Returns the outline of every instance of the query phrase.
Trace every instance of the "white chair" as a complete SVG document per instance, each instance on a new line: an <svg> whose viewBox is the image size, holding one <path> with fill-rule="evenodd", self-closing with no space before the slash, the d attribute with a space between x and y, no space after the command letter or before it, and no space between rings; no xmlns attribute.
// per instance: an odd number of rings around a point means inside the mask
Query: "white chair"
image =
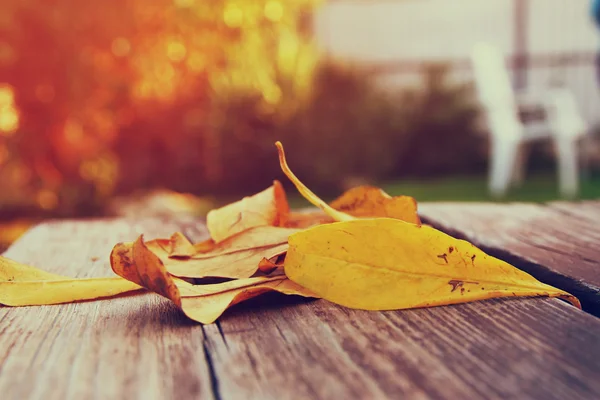
<svg viewBox="0 0 600 400"><path fill-rule="evenodd" d="M492 195L496 197L504 196L512 183L516 183L523 179L523 165L525 161L524 145L530 141L547 138L554 140L558 166L559 189L562 196L571 198L576 196L579 191L577 142L580 137L585 134L587 127L578 110L572 94L564 88L548 90L535 96L525 93L514 93L502 53L495 46L485 43L479 43L473 48L472 61L474 74L478 95L491 137L489 189ZM542 111L544 118L540 121L521 121L520 111L537 110Z"/></svg>

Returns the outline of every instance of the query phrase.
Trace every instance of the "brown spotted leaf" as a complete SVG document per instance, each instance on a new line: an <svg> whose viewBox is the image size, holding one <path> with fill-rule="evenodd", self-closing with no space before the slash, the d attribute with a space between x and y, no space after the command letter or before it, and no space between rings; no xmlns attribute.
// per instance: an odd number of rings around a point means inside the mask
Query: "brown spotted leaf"
<svg viewBox="0 0 600 400"><path fill-rule="evenodd" d="M293 281L328 300L348 307L371 310L388 310L443 305L501 297L530 296L561 297L580 308L579 301L570 294L540 282L526 273L500 260L490 256L466 241L456 239L428 226L420 226L391 218L377 218L348 221L317 226L290 236L284 267L286 275Z"/></svg>

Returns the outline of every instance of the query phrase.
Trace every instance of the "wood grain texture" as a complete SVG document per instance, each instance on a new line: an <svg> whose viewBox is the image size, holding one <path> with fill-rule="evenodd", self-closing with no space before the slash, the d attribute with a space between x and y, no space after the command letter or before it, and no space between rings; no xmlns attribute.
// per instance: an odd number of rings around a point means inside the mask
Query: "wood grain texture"
<svg viewBox="0 0 600 400"><path fill-rule="evenodd" d="M211 377L204 350L205 338L202 326L192 323L167 300L152 293L115 299L54 306L13 308L0 308L0 396L3 400L40 399L121 399L212 398ZM109 221L49 223L35 227L18 240L4 255L56 273L80 277L114 276L110 268L108 258L112 246L119 241L133 240L141 233L146 233L146 238L169 235L182 224L165 221L149 220L136 223L130 221L115 220Z"/></svg>
<svg viewBox="0 0 600 400"><path fill-rule="evenodd" d="M307 399L458 398L596 398L600 396L600 320L555 299L507 299L436 308L389 312L370 312L345 309L322 300L312 301L272 294L232 308L216 324L204 326L190 322L168 302L151 294L116 299L48 307L0 308L0 399L204 399ZM203 226L192 220L148 220L135 223L125 220L104 221L51 223L36 227L10 248L5 255L55 272L78 276L109 276L108 253L116 241L131 240L144 231L147 238L169 235L180 229L195 241L206 236Z"/></svg>
<svg viewBox="0 0 600 400"><path fill-rule="evenodd" d="M480 203L469 204L443 203L420 204L420 215L429 223L449 233L465 238L492 255L508 261L544 282L567 291L578 297L587 311L600 317L600 202L584 202L582 203L558 203L546 205L526 204L502 204Z"/></svg>
<svg viewBox="0 0 600 400"><path fill-rule="evenodd" d="M398 398L418 399L439 398L449 399L461 398L537 398L594 397L600 395L600 336L600 321L557 300L530 299L489 301L453 306L391 312L369 312L342 308L322 300L280 307L240 306L225 315L217 326L209 327L209 348L218 380L217 390L222 398L307 399L353 398L360 399Z"/></svg>

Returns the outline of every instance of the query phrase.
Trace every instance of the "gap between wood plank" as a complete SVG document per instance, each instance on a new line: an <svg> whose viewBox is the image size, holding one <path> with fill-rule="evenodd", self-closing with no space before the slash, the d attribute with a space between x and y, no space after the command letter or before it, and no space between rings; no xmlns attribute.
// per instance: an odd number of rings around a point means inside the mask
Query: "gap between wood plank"
<svg viewBox="0 0 600 400"><path fill-rule="evenodd" d="M531 275L542 282L566 291L574 295L581 301L583 310L597 317L600 317L600 288L568 275L557 272L539 263L533 262L526 259L522 256L511 251L485 244L484 239L479 239L475 233L471 235L465 232L459 227L450 227L443 223L436 221L435 217L421 215L422 221L447 234L457 238L469 241L488 254L502 260ZM533 247L540 247L533 243L528 244ZM546 207L544 204L539 207Z"/></svg>
<svg viewBox="0 0 600 400"><path fill-rule="evenodd" d="M202 330L204 335L203 346L204 353L207 366L210 377L210 387L215 400L221 400L222 398L220 393L219 382L215 368L211 353L208 342L208 334L206 330L206 325L202 325Z"/></svg>

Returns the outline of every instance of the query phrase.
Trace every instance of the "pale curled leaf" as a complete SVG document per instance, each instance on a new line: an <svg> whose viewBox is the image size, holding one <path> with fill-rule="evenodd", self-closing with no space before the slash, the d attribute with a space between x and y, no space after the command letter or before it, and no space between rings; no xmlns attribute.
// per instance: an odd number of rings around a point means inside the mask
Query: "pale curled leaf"
<svg viewBox="0 0 600 400"><path fill-rule="evenodd" d="M249 229L230 237L213 247L210 251L195 254L190 258L199 259L205 259L212 258L237 252L245 251L263 247L270 247L283 244L287 244L288 236L299 231L297 229L269 226L262 226Z"/></svg>
<svg viewBox="0 0 600 400"><path fill-rule="evenodd" d="M246 197L234 203L230 204L218 209L212 210L207 214L207 228L214 242L218 243L234 235L254 227L261 226L284 226L289 212L289 207L284 190L280 182L274 181L273 185L267 189L250 197Z"/></svg>
<svg viewBox="0 0 600 400"><path fill-rule="evenodd" d="M546 296L564 298L580 308L578 300L570 294L540 282L528 274L486 254L468 242L456 239L428 226L420 226L393 219L379 218L344 222L318 226L292 235L289 240L289 248L285 261L285 273L293 281L326 299L348 307L371 310L390 310L451 304L500 297L525 296Z"/></svg>
<svg viewBox="0 0 600 400"><path fill-rule="evenodd" d="M121 243L116 245L111 253L111 265L115 273L169 299L179 306L188 317L196 321L207 324L215 321L228 307L266 292L275 291L285 294L314 297L313 293L292 282L284 276L266 277L259 277L235 280L219 284L203 285L193 285L183 280L171 276L167 271L161 260L149 249L141 236L135 243Z"/></svg>
<svg viewBox="0 0 600 400"><path fill-rule="evenodd" d="M222 255L255 248L260 247L272 246L287 243L287 239L289 235L298 231L297 229L271 226L259 226L248 229L229 237L217 244L211 240L193 244L184 236L180 233L176 233L171 236L171 239L169 256L176 258L188 258L201 259L217 257Z"/></svg>
<svg viewBox="0 0 600 400"><path fill-rule="evenodd" d="M169 241L159 239L147 242L148 247L162 262L169 273L177 277L194 278L221 277L219 278L248 278L255 274L259 268L260 261L264 258L269 258L283 251L287 250L287 243L276 245L272 245L256 248L252 248L208 258L186 258L182 259L169 257L168 251L169 247Z"/></svg>
<svg viewBox="0 0 600 400"><path fill-rule="evenodd" d="M262 226L249 229L235 235L215 245L211 251L203 253L195 254L191 257L173 256L172 249L176 247L190 249L187 244L191 245L183 235L175 234L169 240L159 239L148 242L147 246L160 258L170 274L180 277L193 278L217 277L224 278L248 278L255 274L260 268L260 261L264 258L270 258L275 254L287 251L287 242L289 235L299 231L295 229L269 226ZM173 240L180 242L180 245L174 245Z"/></svg>
<svg viewBox="0 0 600 400"><path fill-rule="evenodd" d="M178 232L172 235L171 239L171 246L169 254L172 257L186 258L211 252L218 246L212 239L209 239L193 244L182 234Z"/></svg>
<svg viewBox="0 0 600 400"><path fill-rule="evenodd" d="M112 297L125 293L141 290L140 286L119 277L97 278L80 279L67 277L51 273L26 265L17 262L4 257L0 257L0 304L8 306L25 306L58 304Z"/></svg>
<svg viewBox="0 0 600 400"><path fill-rule="evenodd" d="M318 225L328 223L335 222L335 220L320 210L314 210L316 211L310 210L306 210L294 211L290 212L289 218L286 225L287 227L299 229L306 229Z"/></svg>
<svg viewBox="0 0 600 400"><path fill-rule="evenodd" d="M170 240L170 244L169 255L173 257L189 257L197 253L197 251L194 245L189 241L187 237L180 232L176 232L171 236Z"/></svg>

